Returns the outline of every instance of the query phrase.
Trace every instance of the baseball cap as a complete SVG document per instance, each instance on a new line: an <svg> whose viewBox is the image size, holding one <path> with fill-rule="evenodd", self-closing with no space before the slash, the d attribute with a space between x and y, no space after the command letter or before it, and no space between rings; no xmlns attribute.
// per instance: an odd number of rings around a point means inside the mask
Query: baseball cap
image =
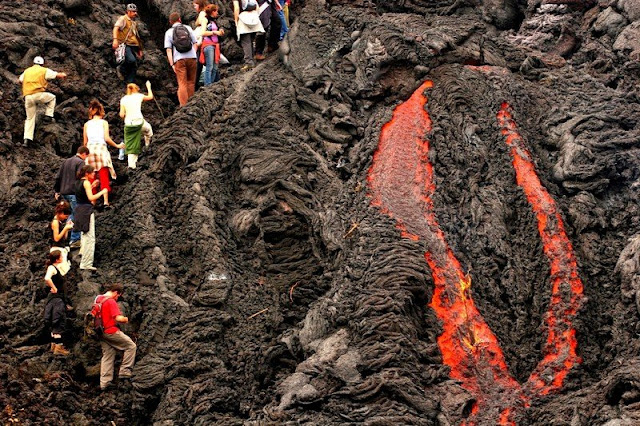
<svg viewBox="0 0 640 426"><path fill-rule="evenodd" d="M129 11L137 11L137 7L136 4L131 3L127 5L126 10Z"/></svg>
<svg viewBox="0 0 640 426"><path fill-rule="evenodd" d="M39 56L36 56L33 61L34 64L44 65L44 61L43 57Z"/></svg>

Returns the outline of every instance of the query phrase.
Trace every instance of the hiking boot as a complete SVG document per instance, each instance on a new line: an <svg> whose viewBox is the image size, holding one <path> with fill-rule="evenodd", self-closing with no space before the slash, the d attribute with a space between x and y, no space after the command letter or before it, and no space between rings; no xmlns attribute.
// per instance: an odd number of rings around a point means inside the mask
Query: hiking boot
<svg viewBox="0 0 640 426"><path fill-rule="evenodd" d="M112 382L110 382L105 385L105 386L100 388L101 392L106 392L110 391L114 389L114 386Z"/></svg>
<svg viewBox="0 0 640 426"><path fill-rule="evenodd" d="M22 146L24 147L28 147L34 142L30 139L24 139Z"/></svg>
<svg viewBox="0 0 640 426"><path fill-rule="evenodd" d="M71 248L69 249L80 249L81 247L81 241L79 240L71 243L69 247Z"/></svg>
<svg viewBox="0 0 640 426"><path fill-rule="evenodd" d="M261 61L266 59L266 56L263 54L256 54L254 57L256 60Z"/></svg>
<svg viewBox="0 0 640 426"><path fill-rule="evenodd" d="M63 344L52 344L53 348L53 354L56 355L62 356L66 356L70 355L70 352L66 349L64 348Z"/></svg>

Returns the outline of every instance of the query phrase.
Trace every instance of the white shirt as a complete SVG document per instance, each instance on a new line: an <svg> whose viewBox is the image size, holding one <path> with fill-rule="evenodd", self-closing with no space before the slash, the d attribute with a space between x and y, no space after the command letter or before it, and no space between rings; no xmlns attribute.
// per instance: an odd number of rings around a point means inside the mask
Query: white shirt
<svg viewBox="0 0 640 426"><path fill-rule="evenodd" d="M196 51L193 45L189 52L183 53L179 52L174 48L173 43L173 32L175 27L182 24L176 21L170 29L166 31L164 39L164 48L167 49L172 48L173 54L173 61L174 63L182 59L196 59ZM196 43L196 37L194 31L187 25L185 25L189 32L191 37L192 45Z"/></svg>
<svg viewBox="0 0 640 426"><path fill-rule="evenodd" d="M143 124L144 118L141 112L141 106L143 101L144 95L141 93L134 93L129 95L125 95L120 101L120 105L125 107L125 114L124 125L138 125Z"/></svg>

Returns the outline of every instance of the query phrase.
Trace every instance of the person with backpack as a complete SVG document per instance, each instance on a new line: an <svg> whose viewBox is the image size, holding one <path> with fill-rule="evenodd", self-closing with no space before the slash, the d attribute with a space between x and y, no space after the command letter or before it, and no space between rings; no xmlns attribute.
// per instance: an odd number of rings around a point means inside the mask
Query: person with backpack
<svg viewBox="0 0 640 426"><path fill-rule="evenodd" d="M115 51L121 44L125 44L125 50L124 61L116 68L119 78L127 83L133 83L136 77L138 62L143 56L143 43L139 35L136 19L138 15L137 5L131 3L126 6L126 14L119 17L113 28L112 34L113 38L112 43L112 47Z"/></svg>
<svg viewBox="0 0 640 426"><path fill-rule="evenodd" d="M264 33L265 31L260 19L260 14L257 0L233 0L234 14L234 19L236 26L236 32L244 53L244 65L240 70L247 71L251 69L255 66L254 52L253 45L255 37L257 33Z"/></svg>
<svg viewBox="0 0 640 426"><path fill-rule="evenodd" d="M117 303L124 290L122 284L116 283L111 285L106 293L96 297L92 312L96 312L101 320L102 332L99 337L102 350L102 356L100 372L100 386L101 390L107 390L113 381L116 351L124 351L122 362L118 374L120 380L130 380L132 376L132 371L135 359L137 347L130 337L128 336L119 329L118 324L128 323L128 317L123 316Z"/></svg>
<svg viewBox="0 0 640 426"><path fill-rule="evenodd" d="M170 14L170 22L171 28L166 31L164 39L164 46L169 64L175 73L177 78L178 86L178 98L180 106L184 106L195 91L196 75L197 70L196 41L196 37L194 31L188 26L182 24L180 16L176 11Z"/></svg>
<svg viewBox="0 0 640 426"><path fill-rule="evenodd" d="M80 146L74 156L66 159L62 164L55 179L54 185L55 197L57 201L61 198L69 203L71 207L71 214L68 218L69 222L73 222L75 210L77 204L75 194L75 184L77 180L77 173L84 164L85 160L89 154L89 149L84 146ZM70 236L69 247L72 249L80 248L80 243L81 233L72 230Z"/></svg>
<svg viewBox="0 0 640 426"><path fill-rule="evenodd" d="M40 56L36 56L33 61L34 65L28 68L19 76L18 81L22 86L22 92L25 103L26 118L24 126L24 135L23 146L27 147L33 142L37 109L40 104L46 107L45 112L44 121L49 122L54 122L54 111L56 104L56 95L46 91L49 79L50 80L67 78L67 74L63 72L57 72L43 66L45 60Z"/></svg>

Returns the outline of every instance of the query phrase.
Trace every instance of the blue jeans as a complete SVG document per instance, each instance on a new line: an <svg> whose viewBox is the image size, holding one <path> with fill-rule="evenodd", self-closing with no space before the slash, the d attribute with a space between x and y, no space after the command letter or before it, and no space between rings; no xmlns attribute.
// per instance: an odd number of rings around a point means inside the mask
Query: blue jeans
<svg viewBox="0 0 640 426"><path fill-rule="evenodd" d="M74 213L76 208L77 203L75 195L62 195L63 198L70 204L72 211L72 212L68 219L69 220L73 221L74 217ZM71 231L70 239L70 243L72 243L80 240L81 236L81 232L77 231Z"/></svg>
<svg viewBox="0 0 640 426"><path fill-rule="evenodd" d="M284 12L283 10L280 10L277 12L280 19L281 25L280 36L279 40L282 40L286 34L289 30L287 26L285 17Z"/></svg>
<svg viewBox="0 0 640 426"><path fill-rule="evenodd" d="M139 48L136 46L131 46L127 45L125 51L125 58L124 62L120 66L120 70L124 77L125 83L134 83L136 75L137 69L137 53L139 52Z"/></svg>
<svg viewBox="0 0 640 426"><path fill-rule="evenodd" d="M205 62L206 70L204 74L204 85L207 86L218 80L217 76L218 72L217 64L215 64L215 46L211 45L207 45L204 49Z"/></svg>

